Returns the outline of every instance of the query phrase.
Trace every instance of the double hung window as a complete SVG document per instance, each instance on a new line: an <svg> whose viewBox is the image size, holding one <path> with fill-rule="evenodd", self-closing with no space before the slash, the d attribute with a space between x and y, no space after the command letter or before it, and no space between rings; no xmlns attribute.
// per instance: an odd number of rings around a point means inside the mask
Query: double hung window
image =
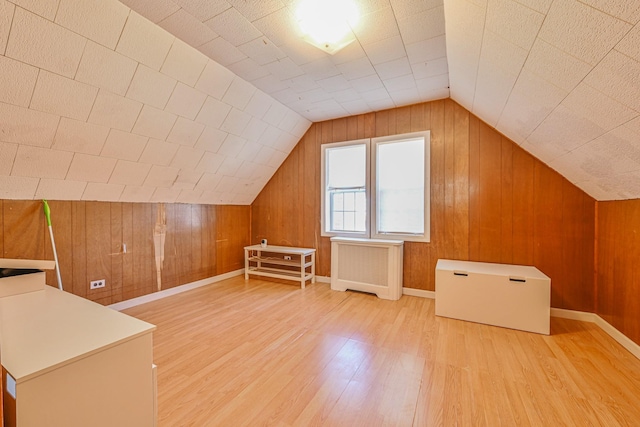
<svg viewBox="0 0 640 427"><path fill-rule="evenodd" d="M322 236L346 236L366 238L397 239L412 241L429 241L429 149L430 135L428 131L416 133L327 144L322 145Z"/></svg>

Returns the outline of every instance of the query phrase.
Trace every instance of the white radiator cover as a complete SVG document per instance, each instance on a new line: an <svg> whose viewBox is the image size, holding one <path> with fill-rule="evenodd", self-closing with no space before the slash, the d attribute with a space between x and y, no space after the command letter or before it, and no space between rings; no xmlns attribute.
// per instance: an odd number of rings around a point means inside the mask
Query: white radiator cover
<svg viewBox="0 0 640 427"><path fill-rule="evenodd" d="M550 278L532 266L511 265L439 259L436 266L436 315L475 322L544 334L550 334Z"/></svg>
<svg viewBox="0 0 640 427"><path fill-rule="evenodd" d="M402 295L403 255L403 242L395 240L359 239L353 238L332 237L331 242L331 290L344 291L348 289L377 294L379 298L391 300L398 300Z"/></svg>

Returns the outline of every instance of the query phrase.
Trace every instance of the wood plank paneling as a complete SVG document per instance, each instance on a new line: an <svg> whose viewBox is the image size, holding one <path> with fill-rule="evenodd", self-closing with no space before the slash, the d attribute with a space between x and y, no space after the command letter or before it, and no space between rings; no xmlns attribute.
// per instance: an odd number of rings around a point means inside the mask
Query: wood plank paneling
<svg viewBox="0 0 640 427"><path fill-rule="evenodd" d="M320 185L320 171L321 165L314 161L320 155L316 152L320 148L313 143L316 139L311 136L316 132L308 132L305 136L303 157L302 162L306 167L301 168L303 173L302 198L302 212L320 212L320 201L317 192L311 190L317 185ZM303 224L302 247L317 247L316 237L320 232L319 223L312 221L307 221L301 218L300 222ZM348 138L353 139L358 139L358 120L349 119L347 127ZM309 141L312 137L313 141Z"/></svg>
<svg viewBox="0 0 640 427"><path fill-rule="evenodd" d="M218 274L222 274L244 268L244 246L249 245L250 213L250 206L216 206L217 240L216 238L217 261Z"/></svg>
<svg viewBox="0 0 640 427"><path fill-rule="evenodd" d="M155 260L154 233L159 212L164 209L166 217L165 259L162 271L162 290L242 268L243 264L243 247L250 243L250 207L201 205L89 202L79 201L49 201L64 290L106 305L158 291ZM41 201L0 200L0 253L5 257L17 258L54 259ZM106 288L89 291L89 281L106 279ZM48 271L46 283L57 287L55 271ZM224 238L223 249L217 248L217 234L219 229ZM224 259L224 269L217 269L218 258ZM223 223L217 221L216 210L222 212ZM123 253L123 243L128 248Z"/></svg>
<svg viewBox="0 0 640 427"><path fill-rule="evenodd" d="M300 150L296 147L289 157L283 173L279 175L280 185L284 187L287 194L291 194L293 198L289 200L282 198L280 200L280 212L285 212L285 216L286 220L277 222L274 226L275 235L269 236L269 241L276 244L288 246L299 246L299 240L301 236L298 233L298 223L304 220L299 216L300 192L299 188L301 184L299 180L300 172ZM293 180L285 179L291 176L295 177ZM275 236L275 242L273 241Z"/></svg>
<svg viewBox="0 0 640 427"><path fill-rule="evenodd" d="M516 147L513 151L513 193L514 199L512 203L512 214L513 261L515 264L528 265L533 265L534 259L533 253L534 245L533 233L534 203L534 168L536 161L530 154Z"/></svg>
<svg viewBox="0 0 640 427"><path fill-rule="evenodd" d="M534 230L534 265L552 279L551 300L553 307L566 307L563 303L563 294L566 283L565 267L562 262L563 246L562 234L563 230L563 210L562 177L558 174L540 162L536 162L535 170L534 195L536 213L533 224Z"/></svg>
<svg viewBox="0 0 640 427"><path fill-rule="evenodd" d="M111 215L111 245L110 249L111 269L111 281L108 287L110 292L111 303L122 302L123 270L123 255L122 251L123 233L123 216L122 203L112 203L110 211Z"/></svg>
<svg viewBox="0 0 640 427"><path fill-rule="evenodd" d="M407 106L405 107L401 107L397 109L396 120L396 125L395 134L402 134L411 132L412 110L411 106Z"/></svg>
<svg viewBox="0 0 640 427"><path fill-rule="evenodd" d="M411 119L410 128L409 132L415 132L423 130L428 128L426 125L425 108L425 104L416 104L411 106Z"/></svg>
<svg viewBox="0 0 640 427"><path fill-rule="evenodd" d="M640 343L640 325L638 321L638 314L640 310L640 276L637 271L637 261L640 254L640 200L597 202L597 262L596 266L597 282L596 304L595 311L605 320L637 343Z"/></svg>
<svg viewBox="0 0 640 427"><path fill-rule="evenodd" d="M217 236L217 225L216 206L208 205L206 210L207 214L206 220L207 226L207 237L208 241L207 248L207 256L208 266L207 277L211 277L218 274L217 261L217 254L218 250L216 242ZM238 233L243 236L245 245L250 243L250 229L236 229L234 232ZM250 210L247 206L246 210L250 213Z"/></svg>
<svg viewBox="0 0 640 427"><path fill-rule="evenodd" d="M359 139L358 134L359 128L358 124L360 120L361 116L352 116L347 118L347 131L346 140L352 140ZM307 146L307 143L302 145Z"/></svg>
<svg viewBox="0 0 640 427"><path fill-rule="evenodd" d="M478 209L479 227L478 232L479 246L478 261L499 262L501 257L501 225L502 211L501 207L502 197L502 160L500 135L484 123L480 123L479 134L479 160Z"/></svg>
<svg viewBox="0 0 640 427"><path fill-rule="evenodd" d="M82 297L86 297L88 292L89 284L87 281L87 265L86 242L86 202L72 202L72 229L73 263L73 280L72 293Z"/></svg>
<svg viewBox="0 0 640 427"><path fill-rule="evenodd" d="M596 242L596 226L597 228L596 205L595 200L584 192L582 195L582 211L583 213L581 238L579 243L582 248L582 280L580 286L580 293L582 306L574 309L590 312L595 312L595 295L597 286L595 268L595 260L597 255Z"/></svg>
<svg viewBox="0 0 640 427"><path fill-rule="evenodd" d="M614 268L614 264L618 243L616 238L624 231L620 225L620 221L624 219L620 213L619 206L624 206L623 202L597 202L597 225L598 233L596 237L598 250L597 254L596 275L596 312L606 321L615 326L614 319L615 308L613 298L614 290L616 286L613 282Z"/></svg>
<svg viewBox="0 0 640 427"><path fill-rule="evenodd" d="M251 209L252 243L258 243L259 237L268 235L269 240L298 240L317 249L317 271L320 276L330 276L330 240L320 235L320 192L319 173L321 145L342 140L381 136L409 131L431 130L431 241L427 243L405 243L404 260L404 286L434 291L434 267L438 259L449 257L491 262L509 262L537 266L551 276L554 290L553 306L571 309L589 308L594 290L593 269L588 257L594 257L593 226L595 202L556 173L453 101L449 99L426 103L337 120L313 124L300 142L301 150L289 157L256 199ZM567 216L567 220L576 221L575 230L563 232L564 211L575 208L573 202L564 204L563 194L567 192L584 206ZM304 208L288 230L278 228L277 224L290 224L290 211L283 201ZM563 269L563 258L584 264L587 272L576 279L575 269ZM300 230L298 220L304 221L303 236L291 236L291 230ZM351 123L358 123L358 133L351 129ZM291 181L299 181L300 187L291 188Z"/></svg>
<svg viewBox="0 0 640 427"><path fill-rule="evenodd" d="M627 236L624 240L626 250L618 259L620 263L624 266L628 280L621 283L622 292L619 293L623 295L622 304L617 306L616 309L621 311L621 326L620 330L637 342L640 342L640 274L638 270L637 262L640 258L640 204L635 201L630 201L627 205L626 225L624 234Z"/></svg>
<svg viewBox="0 0 640 427"><path fill-rule="evenodd" d="M453 194L454 204L453 215L454 243L453 258L458 259L469 259L469 157L470 153L469 140L469 113L463 108L457 104L453 103L454 125L454 153Z"/></svg>
<svg viewBox="0 0 640 427"><path fill-rule="evenodd" d="M191 250L191 228L192 224L191 209L189 205L183 205L179 204L173 206L175 212L174 235L174 245L176 256L175 261L177 278L179 283L186 283L190 282L191 274L192 257Z"/></svg>
<svg viewBox="0 0 640 427"><path fill-rule="evenodd" d="M386 110L375 113L375 136L385 136L389 135L389 110ZM330 142L336 142L334 139Z"/></svg>
<svg viewBox="0 0 640 427"><path fill-rule="evenodd" d="M133 203L124 203L121 205L122 231L122 239L121 243L126 246L127 250L122 255L122 285L118 294L113 296L114 302L120 300L120 301L125 300L125 293L127 292L132 293L134 280L134 268L135 268L133 256L133 230L134 226L133 221Z"/></svg>
<svg viewBox="0 0 640 427"><path fill-rule="evenodd" d="M332 139L335 141L347 141L347 118L342 118L340 119L336 119L333 121L332 132Z"/></svg>
<svg viewBox="0 0 640 427"><path fill-rule="evenodd" d="M211 250L215 243L215 236L212 232L215 228L215 222L210 222L210 212L211 206L205 205L200 205L201 211L201 221L199 225L201 249L200 253L201 255L201 266L200 275L203 278L215 276L215 269L212 267L215 263L211 255L216 252Z"/></svg>
<svg viewBox="0 0 640 427"><path fill-rule="evenodd" d="M328 277L330 276L330 239L317 234L318 243L316 247L317 252L316 261L316 271L318 275ZM317 128L316 139L314 143L318 147L316 151L319 157L321 153L320 149L322 143L337 142L332 140L332 121L322 122ZM374 133L369 127L375 126L377 122L375 118L375 113L368 115L368 120L365 124L365 133L369 132ZM306 188L314 193L319 201L321 196L319 192L320 184L320 177L318 177L316 188ZM279 216L278 213L269 209L269 216L277 221ZM320 164L320 157L314 159L314 164ZM316 215L315 211L311 217L314 218L319 218L319 210ZM276 192L280 189L276 187L273 191ZM321 225L318 220L319 227ZM251 226L253 230L253 222Z"/></svg>
<svg viewBox="0 0 640 427"><path fill-rule="evenodd" d="M3 206L4 244L3 258L30 259L43 259L44 255L44 240L46 223L41 201L31 201L25 202L13 200L5 200Z"/></svg>
<svg viewBox="0 0 640 427"><path fill-rule="evenodd" d="M93 290L87 289L87 298L100 303L107 304L111 304L111 256L110 256L112 244L111 237L111 214L110 203L100 202L86 202L86 220L85 224L86 228L86 253L87 275L87 282L98 280L106 279L106 287Z"/></svg>
<svg viewBox="0 0 640 427"><path fill-rule="evenodd" d="M445 185L444 181L445 171L445 155L444 138L445 116L444 101L436 101L427 106L430 108L431 152L431 174L430 231L431 239L430 246L433 248L429 252L428 290L435 290L434 282L435 280L435 266L440 255L446 249L444 232L445 216Z"/></svg>
<svg viewBox="0 0 640 427"><path fill-rule="evenodd" d="M205 270L203 265L202 248L203 219L202 206L198 205L190 205L191 209L191 255L192 253L190 272L191 276L188 281L191 282L197 280L196 277L203 277Z"/></svg>
<svg viewBox="0 0 640 427"><path fill-rule="evenodd" d="M501 137L501 197L500 201L501 205L500 234L500 262L509 264L513 263L513 205L514 201L513 186L513 152L514 144L505 137Z"/></svg>
<svg viewBox="0 0 640 427"><path fill-rule="evenodd" d="M595 218L593 212L594 204L591 200L585 205L585 194L579 190L567 181L563 179L563 216L562 237L563 241L572 243L563 245L562 251L565 279L565 285L563 289L563 295L564 305L575 310L586 311L593 311L593 286L584 286L593 276L593 245L588 245L589 241L593 242Z"/></svg>
<svg viewBox="0 0 640 427"><path fill-rule="evenodd" d="M480 260L480 240L479 236L480 230L480 212L479 208L480 182L480 133L480 120L472 115L469 122L469 259Z"/></svg>
<svg viewBox="0 0 640 427"><path fill-rule="evenodd" d="M164 251L165 255L161 276L163 289L168 289L177 286L181 283L178 276L177 269L177 257L175 241L176 235L175 231L176 229L176 205L168 204L165 207L166 232L165 239L165 247Z"/></svg>
<svg viewBox="0 0 640 427"><path fill-rule="evenodd" d="M454 103L449 100L444 100L444 175L443 179L444 197L444 216L442 220L443 229L444 233L443 242L447 242L441 248L441 256L451 259L456 257L456 239L455 220L456 216L455 205L455 187L456 183L455 168L456 159L455 146L455 130L459 124L455 122L454 109Z"/></svg>

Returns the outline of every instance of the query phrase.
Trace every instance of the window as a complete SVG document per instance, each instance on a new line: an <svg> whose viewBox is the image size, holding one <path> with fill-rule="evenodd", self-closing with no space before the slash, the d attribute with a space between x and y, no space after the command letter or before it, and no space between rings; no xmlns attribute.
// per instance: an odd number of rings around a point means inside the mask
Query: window
<svg viewBox="0 0 640 427"><path fill-rule="evenodd" d="M324 195L323 224L327 224L325 230L335 235L339 234L365 237L368 233L367 213L368 209L367 196L367 186L369 178L369 152L368 145L370 140L359 140L342 143L326 144L322 150Z"/></svg>
<svg viewBox="0 0 640 427"><path fill-rule="evenodd" d="M416 133L322 145L322 236L346 236L367 238L396 239L412 241L429 241L429 154L430 132Z"/></svg>

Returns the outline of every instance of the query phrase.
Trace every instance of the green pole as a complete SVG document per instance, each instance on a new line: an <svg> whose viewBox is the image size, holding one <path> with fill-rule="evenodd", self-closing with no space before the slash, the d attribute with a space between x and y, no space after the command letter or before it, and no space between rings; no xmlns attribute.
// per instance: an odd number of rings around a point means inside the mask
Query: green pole
<svg viewBox="0 0 640 427"><path fill-rule="evenodd" d="M52 227L51 226L50 207L49 206L47 200L43 200L44 207L44 211L47 222L47 226L50 227Z"/></svg>
<svg viewBox="0 0 640 427"><path fill-rule="evenodd" d="M51 221L50 208L47 201L43 199L43 206L49 232L52 246L55 264L56 270L56 275L59 289L63 290L62 280L61 278L58 259L53 232Z"/></svg>

